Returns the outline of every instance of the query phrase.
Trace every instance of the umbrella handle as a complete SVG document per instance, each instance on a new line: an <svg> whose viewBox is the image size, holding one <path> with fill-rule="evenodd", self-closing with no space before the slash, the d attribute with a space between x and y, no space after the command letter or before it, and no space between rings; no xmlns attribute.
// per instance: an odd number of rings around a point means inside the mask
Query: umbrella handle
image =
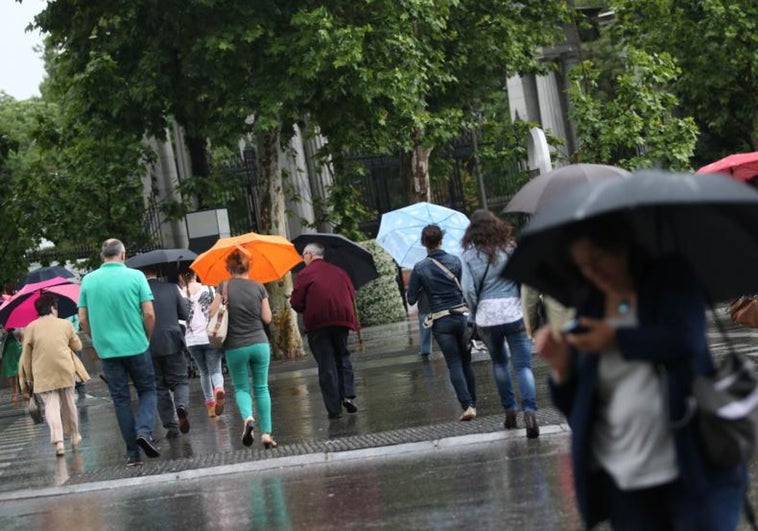
<svg viewBox="0 0 758 531"><path fill-rule="evenodd" d="M251 255L251 253L246 249L242 246L238 244L235 244L236 249L240 251L242 253L247 257L249 258Z"/></svg>

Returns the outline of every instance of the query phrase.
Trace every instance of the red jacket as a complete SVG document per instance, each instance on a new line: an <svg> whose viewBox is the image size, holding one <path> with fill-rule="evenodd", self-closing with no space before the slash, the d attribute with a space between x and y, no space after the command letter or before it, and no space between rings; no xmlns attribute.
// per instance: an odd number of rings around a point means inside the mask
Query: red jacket
<svg viewBox="0 0 758 531"><path fill-rule="evenodd" d="M357 331L360 327L355 312L355 290L347 273L342 269L321 259L316 259L297 274L290 300L292 308L299 313L303 313L304 326L306 332L332 326L341 326Z"/></svg>

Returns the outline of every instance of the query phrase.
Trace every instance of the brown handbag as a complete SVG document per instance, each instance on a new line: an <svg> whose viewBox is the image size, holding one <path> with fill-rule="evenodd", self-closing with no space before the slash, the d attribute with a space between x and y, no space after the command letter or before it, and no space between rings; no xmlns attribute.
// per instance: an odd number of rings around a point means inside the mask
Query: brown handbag
<svg viewBox="0 0 758 531"><path fill-rule="evenodd" d="M758 328L758 297L754 296L743 296L731 303L727 309L733 322L740 325L752 328Z"/></svg>

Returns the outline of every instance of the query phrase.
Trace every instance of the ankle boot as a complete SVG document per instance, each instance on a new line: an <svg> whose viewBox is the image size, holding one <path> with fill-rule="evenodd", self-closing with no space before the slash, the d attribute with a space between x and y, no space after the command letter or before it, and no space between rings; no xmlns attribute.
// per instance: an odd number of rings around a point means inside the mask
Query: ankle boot
<svg viewBox="0 0 758 531"><path fill-rule="evenodd" d="M539 437L539 428L535 413L531 412L524 412L524 420L526 428L526 434L527 438L533 439Z"/></svg>
<svg viewBox="0 0 758 531"><path fill-rule="evenodd" d="M505 413L504 428L508 430L517 428L517 410L506 410Z"/></svg>

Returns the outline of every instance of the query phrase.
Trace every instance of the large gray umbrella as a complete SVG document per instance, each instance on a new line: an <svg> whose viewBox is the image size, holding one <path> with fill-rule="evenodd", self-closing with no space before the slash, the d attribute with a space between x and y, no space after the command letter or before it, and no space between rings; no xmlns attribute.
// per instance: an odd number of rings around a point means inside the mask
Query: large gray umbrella
<svg viewBox="0 0 758 531"><path fill-rule="evenodd" d="M568 265L563 238L566 227L572 223L614 212L623 213L632 224L637 242L653 256L671 253L680 254L689 262L713 301L722 301L746 293L758 293L758 190L723 175L696 175L644 169L625 179L601 181L580 186L535 215L523 230L517 247L504 272L505 276L527 284L569 305L574 305L581 300L585 286Z"/></svg>
<svg viewBox="0 0 758 531"><path fill-rule="evenodd" d="M126 260L124 264L131 268L140 269L151 267L156 268L161 275L175 274L182 270L187 270L192 262L197 258L197 254L189 249L181 248L175 248L171 249L158 249L135 255Z"/></svg>
<svg viewBox="0 0 758 531"><path fill-rule="evenodd" d="M615 179L630 176L629 172L623 169L608 165L579 163L568 165L540 175L532 179L517 192L503 210L503 213L518 212L533 214L552 201L564 195L573 189L586 183L609 179Z"/></svg>

